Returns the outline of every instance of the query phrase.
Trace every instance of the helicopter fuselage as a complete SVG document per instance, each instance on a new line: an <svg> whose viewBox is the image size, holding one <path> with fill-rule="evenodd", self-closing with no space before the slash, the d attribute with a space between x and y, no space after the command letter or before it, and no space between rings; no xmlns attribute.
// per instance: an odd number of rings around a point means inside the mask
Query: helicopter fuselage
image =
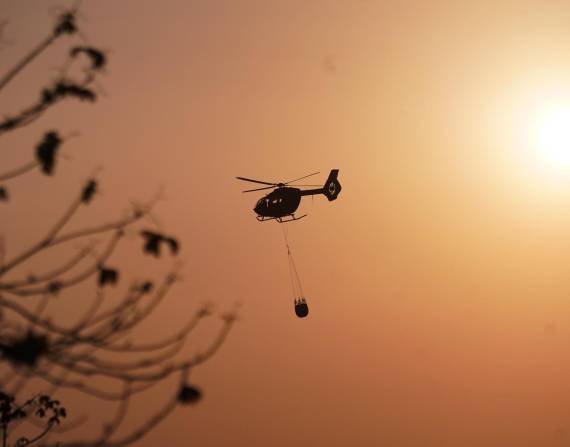
<svg viewBox="0 0 570 447"><path fill-rule="evenodd" d="M299 206L302 194L300 188L284 187L280 187L258 200L253 210L258 216L258 220L275 219L280 219L284 217L293 215Z"/></svg>

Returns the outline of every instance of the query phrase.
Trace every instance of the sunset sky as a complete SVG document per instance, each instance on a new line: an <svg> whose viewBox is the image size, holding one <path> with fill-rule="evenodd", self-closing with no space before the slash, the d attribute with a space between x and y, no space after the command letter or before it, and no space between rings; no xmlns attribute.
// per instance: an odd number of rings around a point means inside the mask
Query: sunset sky
<svg viewBox="0 0 570 447"><path fill-rule="evenodd" d="M12 253L50 225L88 177L98 172L102 193L78 220L85 223L120 214L132 200L146 200L163 190L155 215L163 230L178 236L182 245L182 278L148 330L163 334L202 303L213 302L220 313L239 306L239 320L223 348L211 361L192 372L192 380L205 391L201 404L178 410L138 445L326 447L561 447L570 445L570 5L569 1L236 0L84 0L79 24L89 43L108 51L110 65L96 87L102 98L94 105L67 101L30 126L0 139L1 169L27 160L46 129L56 128L69 137L54 179L35 175L13 182L10 205L0 205L0 228ZM309 216L286 227L310 310L307 319L295 318L282 229L274 222L257 223L252 208L262 193L241 194L251 185L235 180L239 176L282 182L319 170L314 183L322 183L332 168L338 168L342 192L334 203L322 197L304 198L299 211ZM49 33L62 1L0 0L0 21L7 20L0 55L0 74ZM54 78L74 37L51 48L0 96L0 114L10 114L35 100L41 87ZM172 382L146 395L131 412L133 424L171 390ZM128 251L116 253L115 264L130 263L132 275L148 267L146 260ZM212 320L185 349L190 354L204 345L217 326ZM107 407L94 403L91 431ZM160 273L173 264L167 258L156 265Z"/></svg>

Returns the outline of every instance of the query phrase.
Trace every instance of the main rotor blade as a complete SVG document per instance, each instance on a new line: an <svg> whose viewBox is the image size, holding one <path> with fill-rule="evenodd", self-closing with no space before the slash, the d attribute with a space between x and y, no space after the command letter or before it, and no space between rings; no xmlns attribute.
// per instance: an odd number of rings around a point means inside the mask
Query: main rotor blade
<svg viewBox="0 0 570 447"><path fill-rule="evenodd" d="M262 184L271 185L277 186L277 183L274 183L262 181L252 179L241 177L236 177L236 179L237 179L250 182Z"/></svg>
<svg viewBox="0 0 570 447"><path fill-rule="evenodd" d="M283 184L285 184L286 185L303 179L320 173L321 172L316 172L293 180L289 181Z"/></svg>
<svg viewBox="0 0 570 447"><path fill-rule="evenodd" d="M242 191L243 193L257 191L269 189L271 189L276 188L273 186L270 186L266 187L259 188L248 190Z"/></svg>
<svg viewBox="0 0 570 447"><path fill-rule="evenodd" d="M314 187L321 186L321 187L324 185L318 184L298 184L294 185L295 187L299 186L306 187Z"/></svg>

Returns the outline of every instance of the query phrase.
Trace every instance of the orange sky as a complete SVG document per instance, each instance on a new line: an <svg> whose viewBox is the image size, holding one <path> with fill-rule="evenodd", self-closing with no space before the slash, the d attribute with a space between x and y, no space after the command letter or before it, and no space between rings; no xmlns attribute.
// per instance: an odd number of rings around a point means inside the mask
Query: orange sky
<svg viewBox="0 0 570 447"><path fill-rule="evenodd" d="M110 66L101 83L105 96L95 106L68 102L24 130L2 138L0 160L8 166L26 158L21 148L32 147L46 129L56 126L64 133L81 133L67 143L57 177L14 182L13 194L23 197L0 215L0 233L7 234L14 250L35 231L48 225L54 209L62 208L75 187L101 166L102 195L81 220L121 211L130 198L146 199L163 186L166 195L156 211L162 225L183 241L184 279L156 320L155 331L167 329L173 320L205 301L215 301L221 311L241 302L239 324L218 356L192 373L193 380L205 389L206 397L197 408L179 410L139 445L270 446L527 447L567 446L570 441L570 323L569 318L570 172L553 175L537 163L522 140L527 118L542 98L566 94L570 89L570 3L563 1L377 1L373 0L203 1L84 1L82 26L89 41L109 51ZM273 222L258 224L251 210L259 195L244 193L235 175L280 181L320 170L319 183L331 168L339 168L343 190L337 201L303 199L302 208L310 216L287 227L311 313L305 321L294 318L281 228ZM0 19L10 19L7 35L15 43L0 52L1 71L48 32L53 18L49 8L62 2L1 0ZM66 44L50 50L0 97L0 112L7 113L35 98L44 79L52 79ZM129 257L119 252L117 263Z"/></svg>

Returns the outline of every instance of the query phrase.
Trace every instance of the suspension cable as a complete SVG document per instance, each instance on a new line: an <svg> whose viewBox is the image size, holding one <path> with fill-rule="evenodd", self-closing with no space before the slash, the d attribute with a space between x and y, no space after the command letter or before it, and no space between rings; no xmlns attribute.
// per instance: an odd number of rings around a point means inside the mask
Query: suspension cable
<svg viewBox="0 0 570 447"><path fill-rule="evenodd" d="M283 224L282 226L283 234L286 247L287 251L289 272L290 278L293 294L295 299L304 297L300 279L294 260L289 243L288 238L288 234L287 230Z"/></svg>

